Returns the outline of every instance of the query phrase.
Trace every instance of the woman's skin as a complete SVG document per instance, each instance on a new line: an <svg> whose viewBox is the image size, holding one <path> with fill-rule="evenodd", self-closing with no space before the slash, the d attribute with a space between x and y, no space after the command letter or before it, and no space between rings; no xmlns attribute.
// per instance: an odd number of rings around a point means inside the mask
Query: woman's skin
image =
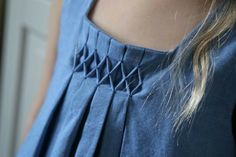
<svg viewBox="0 0 236 157"><path fill-rule="evenodd" d="M113 37L121 41L122 42L164 51L174 49L187 33L191 31L196 24L205 17L211 0L144 0L96 0L95 7L91 8L89 16L90 20L108 33ZM23 136L26 136L44 100L55 62L56 52L56 47L59 30L59 22L61 10L62 0L54 0L52 3L49 30L49 36L48 47L46 53L47 55L45 63L44 73L38 96L38 98L33 106L32 111Z"/></svg>
<svg viewBox="0 0 236 157"><path fill-rule="evenodd" d="M197 23L206 16L208 9L209 9L211 0L144 0L97 0L95 6L90 13L89 18L96 24L102 28L107 32L113 37L123 42L141 46L151 48L158 50L169 50L175 48L176 46L187 33L190 32ZM204 12L204 8L206 8Z"/></svg>

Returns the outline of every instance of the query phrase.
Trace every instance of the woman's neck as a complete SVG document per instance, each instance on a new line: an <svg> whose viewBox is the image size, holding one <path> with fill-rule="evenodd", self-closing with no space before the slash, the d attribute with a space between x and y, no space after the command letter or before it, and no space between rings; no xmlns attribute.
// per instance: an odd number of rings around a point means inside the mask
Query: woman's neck
<svg viewBox="0 0 236 157"><path fill-rule="evenodd" d="M169 50L175 47L183 38L188 32L190 32L195 25L206 16L207 12L203 9L208 10L210 6L210 0L156 0L117 0L119 1L111 0L97 0L98 3L95 6L94 12L91 12L91 19L99 26L114 37L125 43L128 43L151 48L161 50Z"/></svg>
<svg viewBox="0 0 236 157"><path fill-rule="evenodd" d="M125 3L130 3L130 7L135 7L131 10L137 10L137 12L146 14L152 16L152 17L159 16L171 19L177 15L182 16L189 17L187 18L194 17L204 17L209 9L211 2L211 0L148 0L148 2L145 0L132 0L128 2ZM120 0L123 1L125 0Z"/></svg>

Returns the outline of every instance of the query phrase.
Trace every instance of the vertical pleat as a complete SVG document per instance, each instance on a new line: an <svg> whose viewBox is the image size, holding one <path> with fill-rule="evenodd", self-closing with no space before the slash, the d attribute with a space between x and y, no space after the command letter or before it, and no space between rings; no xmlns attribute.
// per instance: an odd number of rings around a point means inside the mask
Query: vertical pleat
<svg viewBox="0 0 236 157"><path fill-rule="evenodd" d="M100 138L98 146L96 151L95 156L103 157L108 156L106 157L119 156L120 151L123 137L123 136L125 125L126 116L128 109L129 100L130 100L125 93L118 92L114 97L114 98L110 107L109 111L102 135Z"/></svg>
<svg viewBox="0 0 236 157"><path fill-rule="evenodd" d="M114 92L108 87L110 86L103 85L99 86L98 87L91 102L91 103L87 119L81 134L82 134L81 137L78 142L77 149L74 156L82 157L92 157L94 154L97 147L98 141L102 131L107 115L108 110L113 98Z"/></svg>
<svg viewBox="0 0 236 157"><path fill-rule="evenodd" d="M60 115L59 124L56 131L54 133L54 137L51 141L50 146L48 150L47 156L55 156L60 157L69 156L70 150L71 152L71 147L76 136L78 131L83 128L82 121L83 118L86 117L86 111L90 106L91 101L93 98L94 93L96 89L96 83L92 81L84 80L81 84L81 86L75 85L75 83L79 84L79 80L75 77L72 83L72 87L74 87L75 88L71 90L75 92L73 93L68 94L67 98L64 102L62 111ZM79 76L81 75L77 75L77 77Z"/></svg>
<svg viewBox="0 0 236 157"><path fill-rule="evenodd" d="M62 101L65 94L67 90L69 84L71 80L71 74L64 76L64 78L62 78L62 83L61 81L62 86L58 86L58 92L52 96L55 96L52 100L49 94L43 105L29 133L21 147L19 149L17 155L17 157L23 157L27 156L32 157L30 156L35 157L39 156L40 151L42 151L44 141L46 140L46 135L53 118L55 115L61 101ZM52 90L54 89L53 87Z"/></svg>

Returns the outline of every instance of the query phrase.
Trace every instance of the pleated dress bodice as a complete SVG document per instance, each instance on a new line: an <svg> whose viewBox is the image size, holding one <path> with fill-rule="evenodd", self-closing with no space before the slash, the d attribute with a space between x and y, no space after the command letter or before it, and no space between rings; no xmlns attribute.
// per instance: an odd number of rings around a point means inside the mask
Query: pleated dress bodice
<svg viewBox="0 0 236 157"><path fill-rule="evenodd" d="M174 136L170 129L174 126L171 119L163 118L160 111L165 89L170 79L168 73L169 66L181 46L194 35L199 25L194 28L178 45L175 49L165 52L130 44L125 44L110 35L88 18L88 14L96 0L65 0L62 9L57 57L53 75L44 103L28 135L17 153L17 157L74 157L91 157L95 156L102 157L192 157L232 157L236 155L233 127L233 120L236 96L236 48L234 34L229 40L227 44L221 49L215 65L216 72L214 81L204 104L192 123L191 128L186 127L179 136ZM164 83L159 86L154 95L150 95L154 85L159 78L164 79ZM193 76L190 74L186 72L186 76Z"/></svg>

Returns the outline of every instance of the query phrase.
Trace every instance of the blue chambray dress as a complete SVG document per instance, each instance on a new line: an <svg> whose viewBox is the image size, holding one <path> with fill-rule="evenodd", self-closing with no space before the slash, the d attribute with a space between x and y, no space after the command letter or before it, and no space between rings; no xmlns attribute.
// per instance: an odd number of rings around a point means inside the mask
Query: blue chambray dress
<svg viewBox="0 0 236 157"><path fill-rule="evenodd" d="M92 22L87 15L96 0L64 0L61 17L60 30L57 58L53 75L44 103L28 135L17 152L17 157L95 157L170 157L236 157L235 138L236 74L236 34L234 28L224 46L218 49L214 64L215 72L213 81L207 89L209 93L200 109L195 116L190 127L184 127L179 135L175 137L171 131L174 122L169 117L164 118L160 107L164 96L163 92L170 81L168 75L163 77L165 82L157 84L157 89L153 94L149 95L155 82L166 72L174 56L178 54L179 50L196 32L198 25L181 41L175 49L165 52L130 44L124 44L111 36ZM191 73L187 70L185 74L190 77Z"/></svg>

